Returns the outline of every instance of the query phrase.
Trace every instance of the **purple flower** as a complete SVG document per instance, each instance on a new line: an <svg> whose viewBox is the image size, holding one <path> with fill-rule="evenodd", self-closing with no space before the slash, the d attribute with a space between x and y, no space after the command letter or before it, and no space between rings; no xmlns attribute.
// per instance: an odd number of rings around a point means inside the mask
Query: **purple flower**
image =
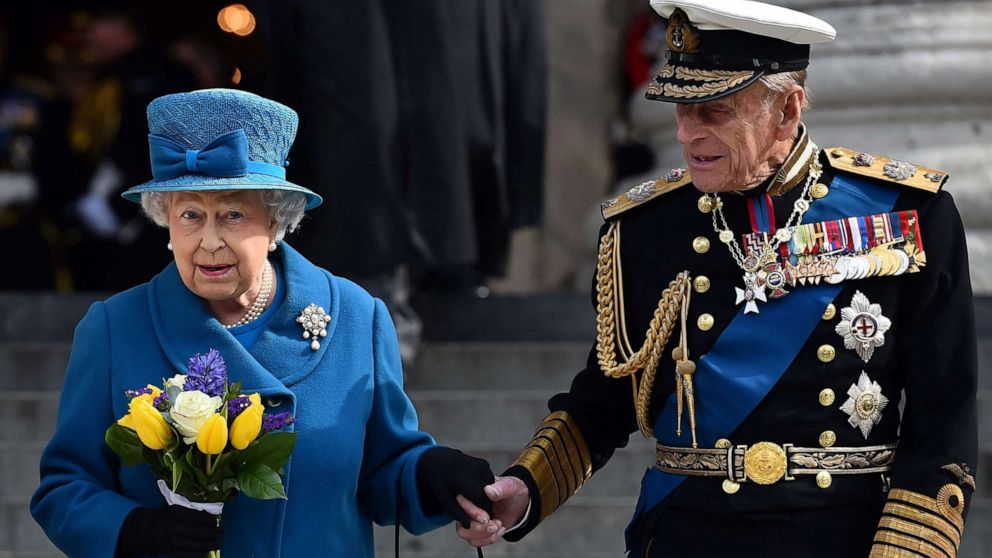
<svg viewBox="0 0 992 558"><path fill-rule="evenodd" d="M134 398L146 394L150 394L154 392L148 387L138 390L126 390L125 393L126 396L129 400Z"/></svg>
<svg viewBox="0 0 992 558"><path fill-rule="evenodd" d="M167 392L163 391L159 396L155 397L152 404L157 409L161 411L167 410L170 400L169 396Z"/></svg>
<svg viewBox="0 0 992 558"><path fill-rule="evenodd" d="M241 395L236 398L228 401L228 420L232 421L246 409L251 406L251 401L247 396Z"/></svg>
<svg viewBox="0 0 992 558"><path fill-rule="evenodd" d="M189 359L187 376L183 388L184 392L198 390L210 396L222 396L227 376L226 365L218 350L212 349L205 355L197 354Z"/></svg>
<svg viewBox="0 0 992 558"><path fill-rule="evenodd" d="M285 412L272 415L264 415L262 425L262 435L263 435L275 430L279 430L293 423L294 419L291 412Z"/></svg>

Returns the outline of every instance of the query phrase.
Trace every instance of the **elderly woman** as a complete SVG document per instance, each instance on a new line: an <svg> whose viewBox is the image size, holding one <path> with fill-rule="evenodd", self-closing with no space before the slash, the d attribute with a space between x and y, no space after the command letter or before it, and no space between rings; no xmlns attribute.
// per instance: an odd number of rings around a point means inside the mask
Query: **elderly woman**
<svg viewBox="0 0 992 558"><path fill-rule="evenodd" d="M470 521L455 501L457 493L483 503L481 488L492 477L486 462L434 444L430 436L417 430L416 414L404 391L395 331L385 306L356 285L315 266L283 241L284 235L297 227L305 213L322 202L317 194L285 180L285 161L297 129L297 116L290 108L251 94L228 90L208 90L160 97L148 107L153 180L128 190L123 197L139 202L152 221L168 229L174 262L149 282L92 305L76 331L55 433L41 460L41 483L31 502L31 512L54 543L70 557L100 557L152 555L199 556L218 547L228 556L373 556L372 525L398 522L415 535L450 522L449 512L465 525ZM166 505L147 466L125 467L104 443L104 430L127 411L126 389L159 383L184 367L189 356L214 348L222 354L233 380L242 380L245 391L259 392L271 412L291 411L296 418L297 445L284 476L288 500L255 500L241 496L225 505L221 528L208 514ZM322 333L306 336L297 318L308 308L321 308L330 319Z"/></svg>

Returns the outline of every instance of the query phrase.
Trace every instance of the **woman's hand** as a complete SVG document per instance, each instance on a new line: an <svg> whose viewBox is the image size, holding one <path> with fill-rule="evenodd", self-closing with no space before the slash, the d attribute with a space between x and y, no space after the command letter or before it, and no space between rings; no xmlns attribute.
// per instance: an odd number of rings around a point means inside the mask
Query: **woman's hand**
<svg viewBox="0 0 992 558"><path fill-rule="evenodd" d="M222 545L223 531L217 523L217 517L206 512L193 510L178 506L167 506L159 508L137 508L126 517L118 537L117 554L118 558L151 554L163 554L179 558L203 558L208 552L220 549Z"/></svg>
<svg viewBox="0 0 992 558"><path fill-rule="evenodd" d="M492 503L492 521L486 522L473 522L469 527L456 526L456 531L459 536L474 546L479 547L495 543L510 528L514 527L523 520L530 501L529 491L526 485L521 479L511 476L497 477L495 482L485 487L485 494ZM473 516L483 511L466 499L459 497L459 502L468 515Z"/></svg>
<svg viewBox="0 0 992 558"><path fill-rule="evenodd" d="M473 521L485 523L489 521L492 507L483 489L495 480L489 464L485 460L467 455L456 449L438 446L424 452L419 459L417 466L418 487L425 512L429 514L444 511L464 527L471 525ZM470 516L457 501L458 495L475 504L478 513Z"/></svg>

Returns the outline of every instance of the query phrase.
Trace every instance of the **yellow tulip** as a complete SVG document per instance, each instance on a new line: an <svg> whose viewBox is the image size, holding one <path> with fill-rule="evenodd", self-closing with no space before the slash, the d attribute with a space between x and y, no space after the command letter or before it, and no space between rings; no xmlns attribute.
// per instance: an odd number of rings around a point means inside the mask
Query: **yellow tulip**
<svg viewBox="0 0 992 558"><path fill-rule="evenodd" d="M147 447L154 450L164 449L172 441L173 431L159 411L152 406L151 402L144 400L134 404L129 415L141 442Z"/></svg>
<svg viewBox="0 0 992 558"><path fill-rule="evenodd" d="M133 430L135 430L134 420L130 414L127 414L117 420L117 424Z"/></svg>
<svg viewBox="0 0 992 558"><path fill-rule="evenodd" d="M233 447L239 450L245 449L251 442L255 440L261 430L264 407L261 402L260 395L256 393L250 395L251 406L241 412L235 419L232 424L230 432L230 440Z"/></svg>
<svg viewBox="0 0 992 558"><path fill-rule="evenodd" d="M214 414L205 421L201 426L196 439L197 446L202 453L209 455L216 455L221 453L226 446L228 437L228 428L225 418L219 414Z"/></svg>

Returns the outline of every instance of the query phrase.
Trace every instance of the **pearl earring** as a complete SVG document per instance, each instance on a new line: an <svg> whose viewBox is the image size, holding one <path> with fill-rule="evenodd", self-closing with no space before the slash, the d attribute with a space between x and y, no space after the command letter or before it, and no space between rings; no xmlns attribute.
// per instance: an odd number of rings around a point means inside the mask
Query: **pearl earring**
<svg viewBox="0 0 992 558"><path fill-rule="evenodd" d="M268 246L268 251L270 252L274 252L277 248L277 244L275 241L271 241Z"/></svg>
<svg viewBox="0 0 992 558"><path fill-rule="evenodd" d="M169 251L173 251L173 246L170 240L167 244L167 248Z"/></svg>

